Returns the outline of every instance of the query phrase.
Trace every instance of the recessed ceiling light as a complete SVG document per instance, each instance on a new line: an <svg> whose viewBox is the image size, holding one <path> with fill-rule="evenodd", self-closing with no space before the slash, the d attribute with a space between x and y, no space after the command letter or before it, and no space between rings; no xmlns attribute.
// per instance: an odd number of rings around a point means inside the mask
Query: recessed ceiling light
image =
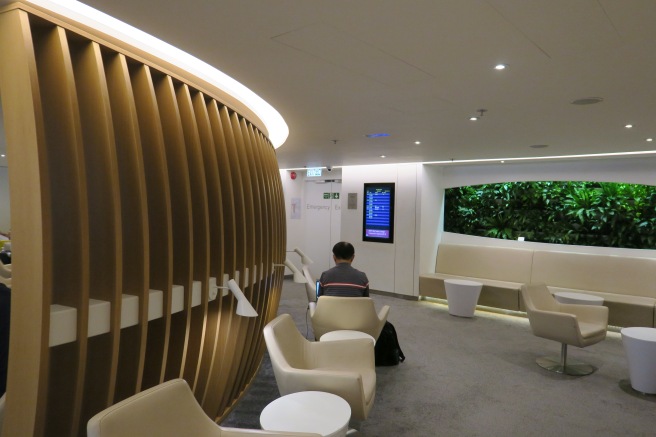
<svg viewBox="0 0 656 437"><path fill-rule="evenodd" d="M468 119L471 121L477 121L478 119L478 117L474 116L472 116Z"/></svg>
<svg viewBox="0 0 656 437"><path fill-rule="evenodd" d="M386 155L380 155L380 158L386 158Z"/></svg>
<svg viewBox="0 0 656 437"><path fill-rule="evenodd" d="M385 137L391 136L387 133L374 133L370 134L368 134L364 135L368 138L372 138Z"/></svg>
<svg viewBox="0 0 656 437"><path fill-rule="evenodd" d="M501 160L500 163L502 163L502 164L506 162L503 160Z"/></svg>
<svg viewBox="0 0 656 437"><path fill-rule="evenodd" d="M586 97L588 98L583 98L577 99L571 102L571 104L578 105L588 105L603 102L604 99L600 97Z"/></svg>
<svg viewBox="0 0 656 437"><path fill-rule="evenodd" d="M628 129L633 128L633 125L631 124L626 124L625 127L626 128Z"/></svg>
<svg viewBox="0 0 656 437"><path fill-rule="evenodd" d="M4 158L6 155L4 154L0 154L0 157Z"/></svg>
<svg viewBox="0 0 656 437"><path fill-rule="evenodd" d="M497 70L502 70L506 69L508 65L506 64L500 64L502 63L495 65L494 69Z"/></svg>
<svg viewBox="0 0 656 437"><path fill-rule="evenodd" d="M530 148L539 149L550 147L548 145L544 144L534 144L529 146Z"/></svg>
<svg viewBox="0 0 656 437"><path fill-rule="evenodd" d="M421 141L415 141L414 144L417 145L421 144Z"/></svg>
<svg viewBox="0 0 656 437"><path fill-rule="evenodd" d="M653 140L653 138L647 138L646 141L648 142L652 142Z"/></svg>

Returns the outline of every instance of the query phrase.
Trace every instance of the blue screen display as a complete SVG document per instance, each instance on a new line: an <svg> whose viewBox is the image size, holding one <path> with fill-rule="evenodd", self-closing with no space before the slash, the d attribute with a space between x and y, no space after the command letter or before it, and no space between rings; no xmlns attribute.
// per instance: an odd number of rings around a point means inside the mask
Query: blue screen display
<svg viewBox="0 0 656 437"><path fill-rule="evenodd" d="M364 207L363 230L363 240L367 241L393 243L394 219L394 183L386 183L372 184L366 183L364 190Z"/></svg>

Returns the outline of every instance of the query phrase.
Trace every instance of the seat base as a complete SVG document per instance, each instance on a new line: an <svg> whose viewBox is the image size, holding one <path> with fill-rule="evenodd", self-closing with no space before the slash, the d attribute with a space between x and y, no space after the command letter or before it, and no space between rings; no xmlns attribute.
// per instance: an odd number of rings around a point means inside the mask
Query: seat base
<svg viewBox="0 0 656 437"><path fill-rule="evenodd" d="M598 369L591 365L579 362L567 361L564 366L561 362L561 357L543 357L537 359L536 362L539 366L549 371L561 374L564 374L572 376L583 376L588 375L596 371Z"/></svg>

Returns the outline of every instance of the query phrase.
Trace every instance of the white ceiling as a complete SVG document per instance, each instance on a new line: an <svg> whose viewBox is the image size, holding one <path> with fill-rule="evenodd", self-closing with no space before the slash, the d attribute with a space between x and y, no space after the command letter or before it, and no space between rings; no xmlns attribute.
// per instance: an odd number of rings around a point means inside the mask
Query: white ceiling
<svg viewBox="0 0 656 437"><path fill-rule="evenodd" d="M88 4L172 44L209 63L243 83L275 107L289 124L290 137L277 151L280 168L312 166L581 154L651 150L656 146L644 140L656 134L656 0L200 0L162 2L157 0L86 0ZM587 97L603 97L603 103L585 106L572 105L570 101ZM483 107L486 114L477 123L467 119ZM387 138L365 138L365 133L389 133ZM502 61L510 66L504 71L494 71L493 66ZM550 147L536 150L528 146L545 143ZM635 128L623 128L631 122Z"/></svg>

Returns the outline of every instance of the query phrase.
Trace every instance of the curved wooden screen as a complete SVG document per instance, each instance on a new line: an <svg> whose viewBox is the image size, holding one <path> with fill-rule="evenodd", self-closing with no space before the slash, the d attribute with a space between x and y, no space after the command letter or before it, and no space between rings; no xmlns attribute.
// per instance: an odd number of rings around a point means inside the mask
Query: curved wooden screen
<svg viewBox="0 0 656 437"><path fill-rule="evenodd" d="M0 14L0 97L5 117L12 217L13 274L11 335L7 398L3 435L40 436L85 436L87 419L99 411L138 392L172 378L185 377L208 416L218 420L226 415L256 375L264 350L262 327L276 315L284 270L274 266L285 261L285 222L281 183L275 153L265 134L235 106L195 79L104 39L92 31L21 5L11 6ZM246 319L235 314L236 300L218 288L234 277L260 316Z"/></svg>

